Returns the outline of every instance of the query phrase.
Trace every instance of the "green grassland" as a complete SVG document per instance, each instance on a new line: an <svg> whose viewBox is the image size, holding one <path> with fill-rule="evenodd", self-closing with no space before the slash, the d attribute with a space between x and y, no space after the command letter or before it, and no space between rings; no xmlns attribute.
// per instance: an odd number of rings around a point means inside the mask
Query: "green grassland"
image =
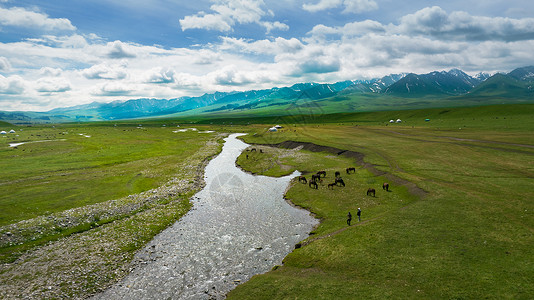
<svg viewBox="0 0 534 300"><path fill-rule="evenodd" d="M278 132L267 132L265 127L257 127L254 133L243 138L249 143L272 144L287 140L302 141L364 153L366 162L373 164L375 168L414 183L427 193L424 197L409 192L406 187L393 183L390 193L381 190L381 183L392 177L374 175L361 167L353 175L342 174L347 186L328 190L324 184L316 190L295 182L286 195L295 204L309 209L321 219L321 224L310 238L284 260L284 264L263 275L256 276L230 293L228 299L340 299L344 298L451 299L529 299L534 293L534 201L534 146L532 117L534 113L533 106L512 105L454 109L435 109L415 111L383 112L342 116L339 123L300 124L294 127L290 125ZM310 173L326 168L330 181L334 170L341 170L355 163L328 153L304 153L298 158L266 148L263 154L251 153L248 159L240 157L238 162L245 169L261 172L255 165L262 165L266 173L281 175L294 168ZM354 215L357 207L362 207L362 222L347 226L345 222L348 210ZM369 197L364 194L369 186L377 190L377 197ZM390 124L384 120L401 118L404 123ZM334 122L335 116L324 116Z"/></svg>
<svg viewBox="0 0 534 300"><path fill-rule="evenodd" d="M88 126L60 125L53 127L29 127L0 139L0 181L3 190L0 196L0 226L24 219L100 202L142 192L159 186L177 173L176 166L199 149L212 136L191 131L178 133L172 133L177 128L159 127L115 126L109 124L104 126L92 125ZM8 143L28 142L17 147L8 147Z"/></svg>
<svg viewBox="0 0 534 300"><path fill-rule="evenodd" d="M0 297L82 298L92 294L128 273L127 267L135 252L160 231L181 217L190 208L189 199L198 188L196 168L220 150L220 135L191 131L174 133L178 125L220 132L247 132L243 139L264 151L242 153L237 162L244 169L254 173L281 176L298 170L307 175L324 169L328 173L317 191L295 181L285 196L292 202L313 212L321 221L310 237L284 260L284 264L239 286L229 294L229 299L311 299L370 298L473 299L486 298L529 299L534 293L534 214L534 134L534 104L433 108L388 111L339 113L308 102L295 106L270 105L284 112L282 116L253 112L249 114L214 114L210 117L194 117L28 127L0 124L2 130L15 129L16 133L0 137L0 226L0 230L16 224L38 220L41 228L28 227L35 233L21 244L0 247ZM363 153L368 167L357 164L353 158L333 153L281 149L261 145L279 143L287 140L305 142ZM184 188L170 198L165 193L151 203L147 193L165 185L174 178L181 178ZM65 210L83 216L84 221L73 227L60 227ZM137 201L145 204L120 214L106 215L105 210L115 205L114 199L124 199L116 203L128 207ZM346 187L327 188L335 171L341 171ZM284 125L279 132L267 132L268 128L276 124ZM353 214L353 226L345 225L348 210ZM355 220L357 207L363 208L362 222ZM376 197L367 196L365 192L370 186L377 190ZM343 171L350 166L356 167L356 173L346 175ZM384 181L390 182L391 192L382 191ZM28 142L15 148L8 145L17 142ZM57 285L61 287L49 290L42 287ZM402 123L388 123L392 119L401 119ZM421 190L404 184L408 180ZM87 211L98 213L86 218Z"/></svg>

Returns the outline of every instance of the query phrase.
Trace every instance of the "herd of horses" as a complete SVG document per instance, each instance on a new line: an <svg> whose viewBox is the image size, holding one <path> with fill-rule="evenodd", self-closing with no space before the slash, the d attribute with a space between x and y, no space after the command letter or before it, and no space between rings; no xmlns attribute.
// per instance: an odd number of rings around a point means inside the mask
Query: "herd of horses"
<svg viewBox="0 0 534 300"><path fill-rule="evenodd" d="M319 185L323 180L322 178L326 177L326 171L320 171L311 175L310 181L304 176L299 176L298 179L299 183L308 184L309 188L318 189ZM335 177L334 182L327 184L328 189L334 189L335 186L340 186L345 187L345 183L341 177L341 173L337 170L334 174ZM368 196L376 197L376 190L373 188L368 188L366 195ZM347 174L355 173L356 169L354 167L350 167L345 169ZM383 183L382 187L384 191L389 191L389 183Z"/></svg>

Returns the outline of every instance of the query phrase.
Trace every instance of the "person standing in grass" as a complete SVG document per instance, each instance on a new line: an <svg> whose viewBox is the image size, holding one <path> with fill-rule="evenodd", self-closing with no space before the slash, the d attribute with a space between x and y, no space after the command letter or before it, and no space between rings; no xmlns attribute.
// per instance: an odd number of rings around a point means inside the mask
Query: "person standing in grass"
<svg viewBox="0 0 534 300"><path fill-rule="evenodd" d="M359 222L361 219L361 210L359 207L357 212L358 220Z"/></svg>
<svg viewBox="0 0 534 300"><path fill-rule="evenodd" d="M352 219L352 216L350 212L348 212L347 219L347 225L350 226L350 223Z"/></svg>

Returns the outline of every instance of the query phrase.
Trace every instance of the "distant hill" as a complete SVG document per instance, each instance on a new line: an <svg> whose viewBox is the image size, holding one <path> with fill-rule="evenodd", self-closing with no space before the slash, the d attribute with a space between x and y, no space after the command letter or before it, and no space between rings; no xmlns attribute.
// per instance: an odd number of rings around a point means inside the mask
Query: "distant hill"
<svg viewBox="0 0 534 300"><path fill-rule="evenodd" d="M183 97L171 99L155 99L145 98L105 103L94 102L89 104L56 109L46 112L0 112L0 120L16 124L49 123L114 120L167 116L224 115L235 116L241 114L256 115L267 114L272 115L308 112L312 114L321 113L403 109L446 106L479 105L481 100L486 104L498 101L492 98L499 98L501 104L504 97L510 102L534 101L534 66L516 68L508 74L496 74L492 76L482 72L473 77L458 69L447 71L437 71L426 74L393 74L372 80L347 80L334 83L300 83L287 87L275 87L271 89L212 93L196 97Z"/></svg>
<svg viewBox="0 0 534 300"><path fill-rule="evenodd" d="M388 94L415 97L423 95L458 95L466 93L481 82L479 79L470 76L458 69L454 69L447 72L433 72L426 74L419 75L415 74L409 74L389 86L384 92Z"/></svg>
<svg viewBox="0 0 534 300"><path fill-rule="evenodd" d="M529 67L524 67L518 68L509 73L508 74L508 75L517 80L521 81L530 82L534 82L534 66L527 66Z"/></svg>
<svg viewBox="0 0 534 300"><path fill-rule="evenodd" d="M499 73L489 78L473 89L469 92L468 96L473 97L484 97L517 98L527 98L534 97L534 92L526 82L519 81L509 74L501 74Z"/></svg>

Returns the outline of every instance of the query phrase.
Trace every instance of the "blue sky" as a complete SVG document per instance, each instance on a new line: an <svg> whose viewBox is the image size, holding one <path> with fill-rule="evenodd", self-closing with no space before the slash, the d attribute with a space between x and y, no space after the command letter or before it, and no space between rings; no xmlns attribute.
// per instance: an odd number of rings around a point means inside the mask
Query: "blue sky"
<svg viewBox="0 0 534 300"><path fill-rule="evenodd" d="M370 79L394 73L414 72L418 73L459 68L468 73L510 71L515 68L534 64L534 2L521 0L496 1L453 0L445 1L339 0L213 0L179 1L166 0L130 1L77 0L31 1L0 0L0 110L26 110L45 111L53 108L77 105L96 101L103 102L141 98L171 98L200 95L207 92L258 89L289 85L299 82L332 82L350 79Z"/></svg>

